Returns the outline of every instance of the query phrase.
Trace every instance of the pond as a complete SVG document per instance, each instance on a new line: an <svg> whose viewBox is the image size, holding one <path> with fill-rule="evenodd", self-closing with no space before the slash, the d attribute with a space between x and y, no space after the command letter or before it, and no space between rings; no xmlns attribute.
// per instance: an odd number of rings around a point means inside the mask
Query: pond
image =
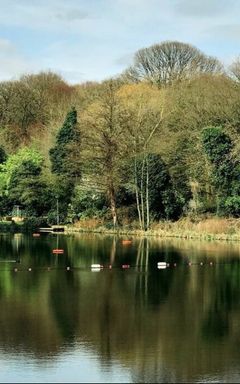
<svg viewBox="0 0 240 384"><path fill-rule="evenodd" d="M132 238L130 242L122 242L123 238L90 234L59 235L43 234L39 237L16 235L0 235L0 382L192 382L240 382L240 242L207 242L195 240L170 240L154 238L144 239ZM168 268L158 270L157 263L161 261L168 263ZM101 264L103 269L92 271L91 264ZM64 254L53 254L52 249L64 249Z"/></svg>

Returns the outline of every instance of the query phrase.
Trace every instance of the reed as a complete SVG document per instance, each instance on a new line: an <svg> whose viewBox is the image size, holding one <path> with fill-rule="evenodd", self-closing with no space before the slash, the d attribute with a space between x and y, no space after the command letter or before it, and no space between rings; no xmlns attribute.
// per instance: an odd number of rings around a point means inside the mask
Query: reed
<svg viewBox="0 0 240 384"><path fill-rule="evenodd" d="M109 227L102 222L98 222L94 221L92 224L90 220L87 222L78 222L77 224L66 227L66 233L79 232L92 232L106 234L131 235L138 236L145 236L168 237L188 239L222 240L240 241L240 219L232 219L214 217L202 219L200 218L194 218L194 219L186 217L174 222L168 221L156 222L152 223L151 228L147 231L143 231L133 227L129 228L123 226L115 228Z"/></svg>

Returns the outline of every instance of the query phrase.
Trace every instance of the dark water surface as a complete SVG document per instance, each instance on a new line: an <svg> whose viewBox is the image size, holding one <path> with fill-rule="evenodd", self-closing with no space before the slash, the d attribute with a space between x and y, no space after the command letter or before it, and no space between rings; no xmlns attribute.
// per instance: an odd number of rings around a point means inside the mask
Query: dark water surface
<svg viewBox="0 0 240 384"><path fill-rule="evenodd" d="M0 382L240 382L240 243L190 241L190 240L133 239L131 244L124 245L121 238L107 237L95 235L43 235L39 238L17 235L0 235ZM107 267L99 272L91 272L91 263L99 263ZM164 270L157 270L158 261L170 262L170 267ZM58 247L64 249L64 254L54 255L52 249ZM130 269L121 269L122 264L130 264ZM111 264L113 269L106 268Z"/></svg>

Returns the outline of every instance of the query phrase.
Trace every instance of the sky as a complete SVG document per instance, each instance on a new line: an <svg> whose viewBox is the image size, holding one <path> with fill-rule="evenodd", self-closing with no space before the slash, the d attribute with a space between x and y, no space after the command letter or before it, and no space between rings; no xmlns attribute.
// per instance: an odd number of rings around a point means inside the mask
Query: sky
<svg viewBox="0 0 240 384"><path fill-rule="evenodd" d="M59 74L69 83L74 84L90 81L99 81L119 74L131 64L135 52L140 49L167 40L175 40L191 44L207 54L217 57L227 65L240 55L240 0L87 0L0 0L0 80L16 79L23 74L50 70Z"/></svg>

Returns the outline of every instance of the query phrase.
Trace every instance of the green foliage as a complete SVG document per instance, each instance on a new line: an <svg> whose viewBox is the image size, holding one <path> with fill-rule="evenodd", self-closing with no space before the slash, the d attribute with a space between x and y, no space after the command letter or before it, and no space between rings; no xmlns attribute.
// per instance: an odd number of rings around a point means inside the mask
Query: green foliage
<svg viewBox="0 0 240 384"><path fill-rule="evenodd" d="M56 141L56 145L49 152L50 158L52 166L52 172L59 175L65 174L68 177L80 176L81 173L75 158L72 157L73 153L80 150L79 146L80 144L80 134L77 128L77 113L75 108L72 109L67 115L63 125L59 131L57 135Z"/></svg>
<svg viewBox="0 0 240 384"><path fill-rule="evenodd" d="M240 217L240 196L230 196L221 200L220 204L220 208L223 215L227 215L236 217Z"/></svg>
<svg viewBox="0 0 240 384"><path fill-rule="evenodd" d="M140 159L137 164L137 172L138 188L143 191L144 199L146 199L147 166L149 177L148 186L149 208L150 213L153 219L158 219L162 219L160 218L168 219L176 217L178 214L178 206L174 192L172 183L171 178L166 165L158 154L148 154L144 160Z"/></svg>
<svg viewBox="0 0 240 384"><path fill-rule="evenodd" d="M23 148L13 155L9 156L5 164L0 165L0 176L2 212L10 211L14 204L20 205L25 210L26 214L36 215L38 216L44 214L49 208L50 200L49 198L51 193L47 185L42 179L41 174L43 162L43 157L36 150L29 148Z"/></svg>
<svg viewBox="0 0 240 384"><path fill-rule="evenodd" d="M236 177L238 178L234 164L231 157L231 152L233 145L230 137L223 132L221 127L208 127L203 130L202 135L202 139L204 150L213 166L212 171L213 179L213 183L217 191L218 196L226 196L226 194L232 194L234 191L234 183L236 187Z"/></svg>
<svg viewBox="0 0 240 384"><path fill-rule="evenodd" d="M203 129L202 136L202 140L204 149L210 161L216 165L221 165L218 163L222 163L222 161L224 161L228 158L232 148L232 142L229 136L224 133L222 129L222 127L208 127Z"/></svg>
<svg viewBox="0 0 240 384"><path fill-rule="evenodd" d="M107 208L107 203L106 198L103 194L98 192L91 189L85 189L78 185L75 189L72 201L71 203L73 211L77 217L98 217L104 214Z"/></svg>
<svg viewBox="0 0 240 384"><path fill-rule="evenodd" d="M76 128L77 122L77 112L75 108L72 108L72 110L68 112L66 118L62 127L59 131L57 135L57 145L65 145L74 140L78 139L78 133L75 128Z"/></svg>
<svg viewBox="0 0 240 384"><path fill-rule="evenodd" d="M42 167L43 163L43 156L37 151L34 149L25 147L21 149L16 153L8 157L6 163L0 165L0 195L8 194L8 190L13 177L25 164L26 168L29 167Z"/></svg>

